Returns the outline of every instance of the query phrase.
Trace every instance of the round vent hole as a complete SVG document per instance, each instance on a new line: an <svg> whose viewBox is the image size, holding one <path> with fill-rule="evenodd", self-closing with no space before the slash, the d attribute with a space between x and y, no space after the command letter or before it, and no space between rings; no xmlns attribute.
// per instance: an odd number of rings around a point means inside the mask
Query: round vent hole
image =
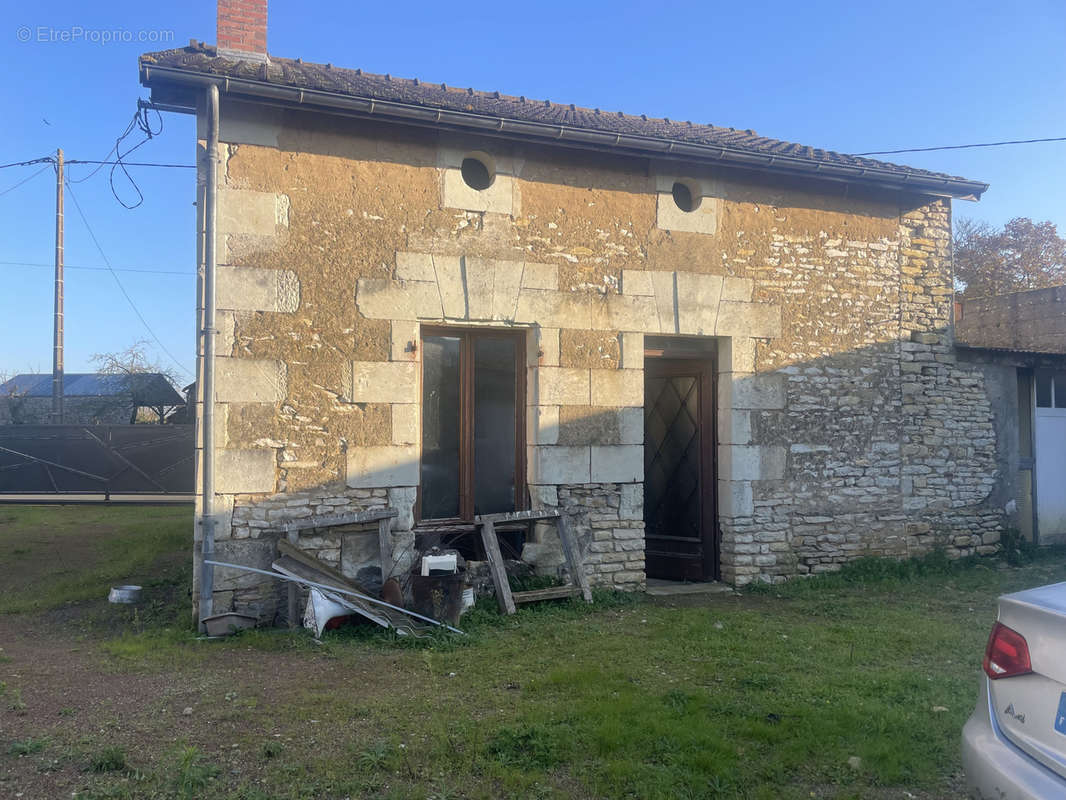
<svg viewBox="0 0 1066 800"><path fill-rule="evenodd" d="M479 191L489 188L493 181L494 177L485 163L479 159L474 157L467 157L463 159L461 166L461 172L464 182L472 189Z"/></svg>
<svg viewBox="0 0 1066 800"><path fill-rule="evenodd" d="M684 182L678 181L673 184L672 191L673 200L679 209L684 212L694 212L699 206L700 202L700 198L694 194L691 187Z"/></svg>

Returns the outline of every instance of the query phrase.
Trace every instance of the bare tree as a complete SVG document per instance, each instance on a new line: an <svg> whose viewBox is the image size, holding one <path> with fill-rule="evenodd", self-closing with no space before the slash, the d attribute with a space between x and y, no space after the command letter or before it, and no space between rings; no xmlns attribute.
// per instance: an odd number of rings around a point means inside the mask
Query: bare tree
<svg viewBox="0 0 1066 800"><path fill-rule="evenodd" d="M26 401L25 392L20 390L15 386L9 386L0 389L0 424L23 424L28 421L24 416ZM0 387L15 377L16 373L0 369Z"/></svg>
<svg viewBox="0 0 1066 800"><path fill-rule="evenodd" d="M996 229L986 223L964 218L956 222L953 239L957 288L968 297L989 296L1066 284L1066 240L1059 236L1055 224L1049 221L1034 223L1031 219L1019 217L1008 221L1002 229Z"/></svg>
<svg viewBox="0 0 1066 800"><path fill-rule="evenodd" d="M123 377L126 381L126 388L133 396L136 382L134 376L152 373L162 375L176 391L180 386L177 375L172 369L164 366L149 355L150 341L141 339L134 342L124 350L105 353L96 353L90 356L90 360L100 373ZM165 407L152 407L157 420L142 419L138 417L140 410L135 408L130 422L163 421L166 411Z"/></svg>

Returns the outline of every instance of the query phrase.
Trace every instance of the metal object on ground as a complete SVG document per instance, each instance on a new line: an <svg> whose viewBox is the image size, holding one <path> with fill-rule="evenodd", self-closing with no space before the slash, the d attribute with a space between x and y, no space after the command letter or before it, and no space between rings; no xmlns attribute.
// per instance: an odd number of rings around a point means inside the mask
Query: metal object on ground
<svg viewBox="0 0 1066 800"><path fill-rule="evenodd" d="M201 620L209 636L222 636L231 635L239 631L255 627L258 621L257 616L236 612L226 612L206 617Z"/></svg>
<svg viewBox="0 0 1066 800"><path fill-rule="evenodd" d="M279 580L290 581L342 595L355 598L374 605L384 607L403 614L462 635L466 635L463 631L446 624L384 601L364 595L360 593L323 584L302 578L292 577L278 573L242 565L211 560L212 565L269 576Z"/></svg>
<svg viewBox="0 0 1066 800"><path fill-rule="evenodd" d="M113 587L110 591L108 598L109 602L115 604L134 604L140 601L142 587L138 585L121 585Z"/></svg>
<svg viewBox="0 0 1066 800"><path fill-rule="evenodd" d="M298 547L300 530L337 527L377 522L383 582L392 573L391 519L398 516L397 509L378 508L359 512L336 516L312 516L282 523L277 529L286 534L287 539L279 539L279 553L311 565L318 573L323 573L348 588L370 594L364 587L355 585L347 578L327 565L306 555ZM297 620L297 605L296 584L291 583L288 590L288 616L290 627L295 627Z"/></svg>
<svg viewBox="0 0 1066 800"><path fill-rule="evenodd" d="M425 576L417 575L410 575L410 585L413 608L420 613L456 625L463 610L463 595L466 582L466 573L449 574Z"/></svg>

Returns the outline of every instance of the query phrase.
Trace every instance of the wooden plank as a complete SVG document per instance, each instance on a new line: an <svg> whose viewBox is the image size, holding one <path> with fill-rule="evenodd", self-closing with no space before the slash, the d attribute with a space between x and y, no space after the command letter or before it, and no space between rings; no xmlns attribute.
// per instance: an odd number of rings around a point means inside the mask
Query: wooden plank
<svg viewBox="0 0 1066 800"><path fill-rule="evenodd" d="M494 524L498 523L548 519L559 517L561 513L557 510L544 509L513 512L509 512L476 516L474 519L475 523L490 522Z"/></svg>
<svg viewBox="0 0 1066 800"><path fill-rule="evenodd" d="M555 599L574 596L582 594L581 588L573 585L566 585L536 590L514 592L512 596L515 603L524 603L550 599Z"/></svg>
<svg viewBox="0 0 1066 800"><path fill-rule="evenodd" d="M383 518L378 521L378 533L381 565L382 581L383 584L391 577L395 567L392 556L393 552L392 543L392 539L390 530L391 526L389 518Z"/></svg>
<svg viewBox="0 0 1066 800"><path fill-rule="evenodd" d="M322 528L373 522L398 516L398 510L390 508L380 508L355 513L336 516L320 517L311 516L285 523L269 530L280 531L284 532L305 530L315 528Z"/></svg>
<svg viewBox="0 0 1066 800"><path fill-rule="evenodd" d="M298 587L296 583L292 582L288 582L287 589L287 601L288 623L290 629L296 629L300 623L297 619L298 609ZM297 547L299 535L297 531L290 531L287 535L287 541L295 548Z"/></svg>
<svg viewBox="0 0 1066 800"><path fill-rule="evenodd" d="M571 577L572 582L578 586L585 601L591 604L592 600L591 590L581 562L578 556L578 546L571 530L568 517L564 514L559 516L557 524L557 529L564 551Z"/></svg>
<svg viewBox="0 0 1066 800"><path fill-rule="evenodd" d="M332 583L338 587L373 596L370 592L353 580L334 568L286 541L282 539L277 542L279 555L287 556L296 562L317 572L320 577L314 579L320 582L328 584Z"/></svg>
<svg viewBox="0 0 1066 800"><path fill-rule="evenodd" d="M501 613L511 615L516 613L516 609L492 520L481 521L481 530L482 540L493 580L499 606Z"/></svg>

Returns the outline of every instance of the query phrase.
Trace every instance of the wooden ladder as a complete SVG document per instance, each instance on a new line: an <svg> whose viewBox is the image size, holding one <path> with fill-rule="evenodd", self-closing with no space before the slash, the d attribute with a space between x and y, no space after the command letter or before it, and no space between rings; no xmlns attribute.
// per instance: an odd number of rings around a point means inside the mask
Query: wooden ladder
<svg viewBox="0 0 1066 800"><path fill-rule="evenodd" d="M576 596L580 594L586 602L592 603L592 595L578 552L578 547L566 516L555 510L535 510L475 516L474 523L479 527L501 613L510 615L516 613L516 604L541 600ZM556 529L562 545L571 580L567 585L543 589L518 592L511 591L495 528L496 524L507 524L517 522L532 522L549 519L556 519Z"/></svg>

